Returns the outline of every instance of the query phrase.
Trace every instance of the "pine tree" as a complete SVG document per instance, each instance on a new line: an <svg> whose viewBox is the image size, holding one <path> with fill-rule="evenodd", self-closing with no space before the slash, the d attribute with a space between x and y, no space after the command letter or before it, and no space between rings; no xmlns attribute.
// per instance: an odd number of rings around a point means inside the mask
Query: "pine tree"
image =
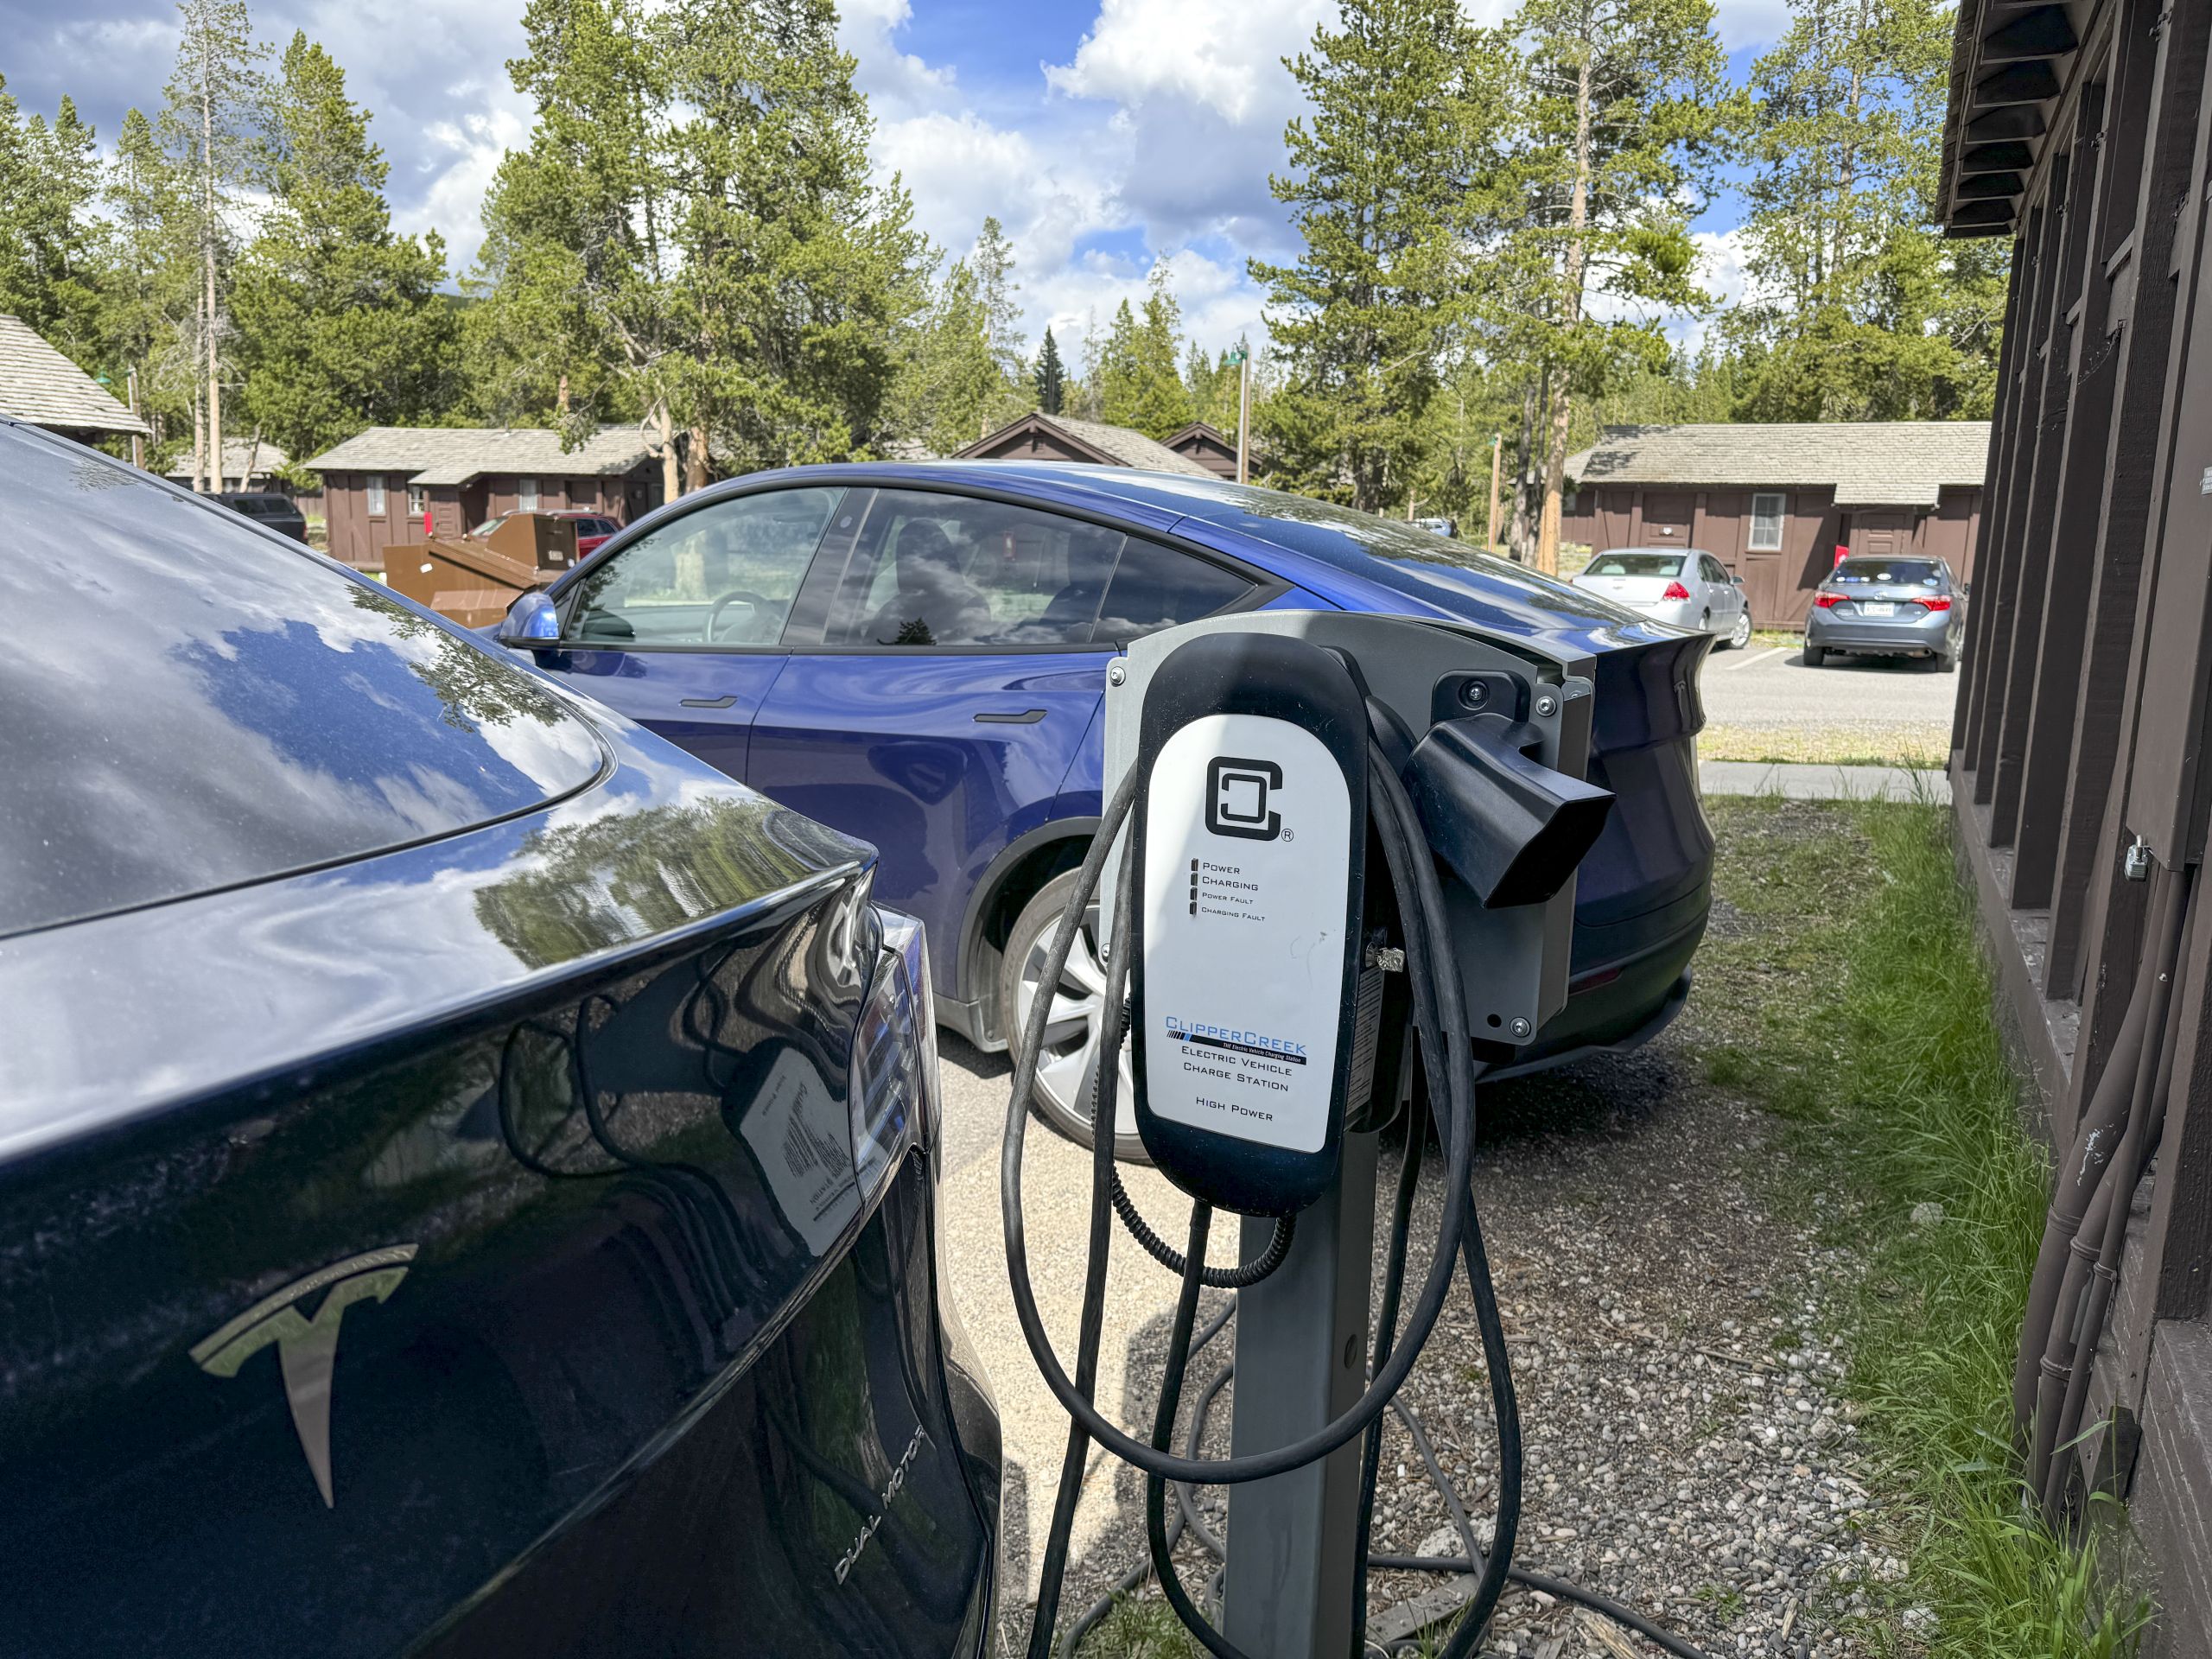
<svg viewBox="0 0 2212 1659"><path fill-rule="evenodd" d="M1268 402L1266 427L1278 471L1293 487L1377 510L1401 490L1421 454L1425 413L1436 389L1436 361L1463 308L1459 273L1474 141L1495 112L1488 79L1495 61L1482 36L1464 22L1453 0L1345 0L1338 26L1317 28L1307 51L1285 61L1313 106L1285 131L1291 171L1269 181L1305 245L1295 264L1251 262L1251 276L1268 289L1268 326L1287 367L1287 385Z"/></svg>
<svg viewBox="0 0 2212 1659"><path fill-rule="evenodd" d="M219 481L223 427L224 353L232 333L228 306L231 268L236 245L234 221L256 176L267 118L267 84L259 66L268 49L252 38L245 0L179 0L180 31L176 65L167 86L160 132L181 186L176 203L193 251L198 283L194 346L201 373L194 424L194 487L214 487Z"/></svg>
<svg viewBox="0 0 2212 1659"><path fill-rule="evenodd" d="M106 226L92 212L99 193L99 167L93 130L80 120L73 100L63 96L52 124L37 113L22 121L0 77L0 309L17 316L63 353L95 373L104 371L99 325L101 271Z"/></svg>
<svg viewBox="0 0 2212 1659"><path fill-rule="evenodd" d="M1538 569L1555 570L1559 518L1574 400L1629 368L1663 364L1668 346L1657 328L1611 320L1630 307L1681 312L1710 303L1694 282L1687 220L1715 159L1712 146L1732 113L1720 93L1723 64L1710 0L1528 0L1509 28L1526 44L1527 87L1517 117L1522 146L1503 173L1503 188L1519 193L1523 205L1506 251L1515 336L1539 365L1529 446L1541 512L1533 554ZM1592 315L1592 301L1603 299L1607 316Z"/></svg>
<svg viewBox="0 0 2212 1659"><path fill-rule="evenodd" d="M935 287L900 378L896 423L900 431L922 442L935 454L950 454L976 442L990 429L1002 387L989 344L988 315L980 283L967 261L953 261Z"/></svg>
<svg viewBox="0 0 2212 1659"><path fill-rule="evenodd" d="M1726 333L1751 367L1738 410L1749 419L1800 420L1942 418L1986 412L1992 384L2005 255L1980 244L1947 244L1929 218L1939 162L1952 18L1929 0L1791 0L1792 22L1781 42L1753 64L1741 156L1749 167L1745 260L1753 290L1727 321Z"/></svg>
<svg viewBox="0 0 2212 1659"><path fill-rule="evenodd" d="M446 276L442 245L434 233L422 241L393 234L383 191L389 168L368 133L368 118L346 96L344 73L323 48L296 32L283 57L274 133L264 177L270 203L236 271L232 303L246 385L246 410L258 432L299 463L370 424L413 424L442 410L454 334L454 313L435 291Z"/></svg>
<svg viewBox="0 0 2212 1659"><path fill-rule="evenodd" d="M998 219L986 216L970 257L984 308L990 351L1002 378L1012 387L1018 385L1022 377L1022 341L1020 308L1014 299L1020 286L1014 278L1014 256Z"/></svg>
<svg viewBox="0 0 2212 1659"><path fill-rule="evenodd" d="M677 0L667 14L665 56L671 96L687 114L669 136L677 187L669 232L676 253L669 359L658 368L655 385L682 411L696 483L704 481L708 447L734 469L844 457L886 435L898 362L893 338L921 305L924 248L903 186L874 181L868 155L874 122L854 81L855 60L836 43L836 14L831 0Z"/></svg>
<svg viewBox="0 0 2212 1659"><path fill-rule="evenodd" d="M1168 267L1163 259L1154 265L1141 315L1124 300L1116 311L1113 329L1103 349L1100 372L1101 418L1109 423L1130 427L1159 439L1171 435L1192 419L1191 397L1182 380L1179 359L1181 348L1179 306L1170 287Z"/></svg>
<svg viewBox="0 0 2212 1659"><path fill-rule="evenodd" d="M1045 330L1035 367L1033 381L1036 409L1047 415L1059 415L1062 411L1065 394L1064 369L1052 327L1048 325Z"/></svg>
<svg viewBox="0 0 2212 1659"><path fill-rule="evenodd" d="M142 409L153 431L149 464L164 471L184 439L197 382L197 294L191 226L181 207L180 183L148 118L135 107L125 112L113 160L103 181L110 235L109 260L102 285L104 355L113 378L126 389L135 372Z"/></svg>
<svg viewBox="0 0 2212 1659"><path fill-rule="evenodd" d="M568 437L580 438L606 420L643 420L670 499L683 491L674 413L660 377L671 348L676 252L671 238L672 156L664 42L654 36L636 0L531 0L524 16L526 53L507 65L514 86L536 106L530 145L504 156L484 202L485 238L470 291L482 300L467 320L465 359L474 399L493 418L557 423Z"/></svg>

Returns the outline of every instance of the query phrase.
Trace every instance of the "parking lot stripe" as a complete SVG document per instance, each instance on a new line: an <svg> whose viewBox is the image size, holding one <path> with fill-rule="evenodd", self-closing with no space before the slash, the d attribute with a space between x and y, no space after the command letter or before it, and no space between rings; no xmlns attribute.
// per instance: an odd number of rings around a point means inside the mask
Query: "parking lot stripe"
<svg viewBox="0 0 2212 1659"><path fill-rule="evenodd" d="M1758 654L1740 658L1737 661L1723 664L1724 671L1734 671L1749 667L1778 655L1786 653L1792 647L1772 647Z"/></svg>

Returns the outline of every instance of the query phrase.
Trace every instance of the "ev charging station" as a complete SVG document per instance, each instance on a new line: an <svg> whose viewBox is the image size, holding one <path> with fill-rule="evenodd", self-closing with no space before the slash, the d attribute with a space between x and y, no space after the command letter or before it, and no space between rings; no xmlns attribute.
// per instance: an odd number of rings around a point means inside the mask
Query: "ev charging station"
<svg viewBox="0 0 2212 1659"><path fill-rule="evenodd" d="M1046 998L1019 1038L1001 1184L1015 1304L1039 1369L1075 1421L1031 1654L1050 1652L1073 1491L1092 1440L1146 1472L1152 1563L1176 1612L1214 1654L1334 1659L1359 1651L1378 1427L1463 1262L1477 1306L1501 1436L1498 1522L1486 1557L1463 1531L1478 1589L1446 1653L1472 1652L1511 1566L1520 1463L1510 1370L1469 1187L1475 1077L1528 1044L1565 1001L1577 868L1602 830L1612 798L1586 780L1595 694L1586 660L1459 624L1334 612L1259 611L1171 629L1140 640L1108 671L1105 821L1057 937L1060 958L1096 892L1113 1007L1126 985L1137 1128L1150 1159L1193 1203L1190 1244L1179 1255L1135 1222L1113 1171L1113 1133L1094 1135L1094 1205L1082 1351L1071 1380L1035 1317L1020 1200L1020 1154ZM1111 1198L1145 1248L1184 1280L1152 1444L1109 1424L1090 1404ZM1379 1132L1410 1111L1408 1159L1415 1159L1432 1110L1450 1164L1445 1219L1427 1278L1397 1331L1412 1180L1397 1195L1379 1331L1370 1329ZM1201 1282L1237 1288L1230 1457L1210 1461L1168 1449ZM1161 1518L1167 1481L1230 1486L1230 1523L1216 1629L1176 1582ZM1240 1214L1242 1270L1203 1268L1213 1209ZM1090 1084L1097 1122L1115 1123L1117 1067L1098 1063ZM1642 1630L1643 1620L1571 1586L1558 1586Z"/></svg>

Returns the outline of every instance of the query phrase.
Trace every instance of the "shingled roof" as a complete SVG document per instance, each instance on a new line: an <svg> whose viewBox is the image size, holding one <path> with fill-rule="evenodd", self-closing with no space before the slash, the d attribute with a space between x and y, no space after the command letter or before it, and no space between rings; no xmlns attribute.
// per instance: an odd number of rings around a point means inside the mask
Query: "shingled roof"
<svg viewBox="0 0 2212 1659"><path fill-rule="evenodd" d="M632 426L606 426L573 449L563 449L560 432L549 429L417 428L372 427L307 462L315 472L378 472L425 486L461 485L486 474L552 477L618 476L649 458L652 450L645 436Z"/></svg>
<svg viewBox="0 0 2212 1659"><path fill-rule="evenodd" d="M264 439L257 445L250 438L226 437L223 440L221 477L227 480L266 476L283 470L289 465L289 456L281 448ZM164 475L175 481L189 482L193 475L192 450L185 448Z"/></svg>
<svg viewBox="0 0 2212 1659"><path fill-rule="evenodd" d="M1983 484L1991 430L1987 422L1963 422L1650 425L1605 427L1597 445L1567 460L1567 474L1584 486L1610 484L1751 486L1833 486L1839 505L1935 505L1941 487Z"/></svg>
<svg viewBox="0 0 2212 1659"><path fill-rule="evenodd" d="M1035 411L956 453L958 458L988 458L1010 439L1020 437L1035 427L1052 431L1078 450L1088 450L1094 464L1114 465L1211 478L1216 475L1206 467L1142 433L1125 427Z"/></svg>
<svg viewBox="0 0 2212 1659"><path fill-rule="evenodd" d="M144 435L149 430L141 419L16 315L0 313L0 413L60 432L114 432Z"/></svg>

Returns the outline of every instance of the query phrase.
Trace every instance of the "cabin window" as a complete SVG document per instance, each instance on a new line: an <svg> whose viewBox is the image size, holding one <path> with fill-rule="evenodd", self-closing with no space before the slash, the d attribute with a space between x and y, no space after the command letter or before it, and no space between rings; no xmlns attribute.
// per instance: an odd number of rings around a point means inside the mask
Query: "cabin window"
<svg viewBox="0 0 2212 1659"><path fill-rule="evenodd" d="M538 511L540 501L539 483L536 478L526 477L518 480L518 506L519 511L534 512Z"/></svg>
<svg viewBox="0 0 2212 1659"><path fill-rule="evenodd" d="M366 513L372 518L385 516L387 509L385 480L383 475L373 474L365 476Z"/></svg>
<svg viewBox="0 0 2212 1659"><path fill-rule="evenodd" d="M1775 551L1782 548L1786 497L1779 493L1758 493L1752 496L1751 518L1749 546L1751 550Z"/></svg>
<svg viewBox="0 0 2212 1659"><path fill-rule="evenodd" d="M424 486L411 484L407 486L407 508L409 515L413 518L419 518L426 512L428 508L427 491Z"/></svg>

